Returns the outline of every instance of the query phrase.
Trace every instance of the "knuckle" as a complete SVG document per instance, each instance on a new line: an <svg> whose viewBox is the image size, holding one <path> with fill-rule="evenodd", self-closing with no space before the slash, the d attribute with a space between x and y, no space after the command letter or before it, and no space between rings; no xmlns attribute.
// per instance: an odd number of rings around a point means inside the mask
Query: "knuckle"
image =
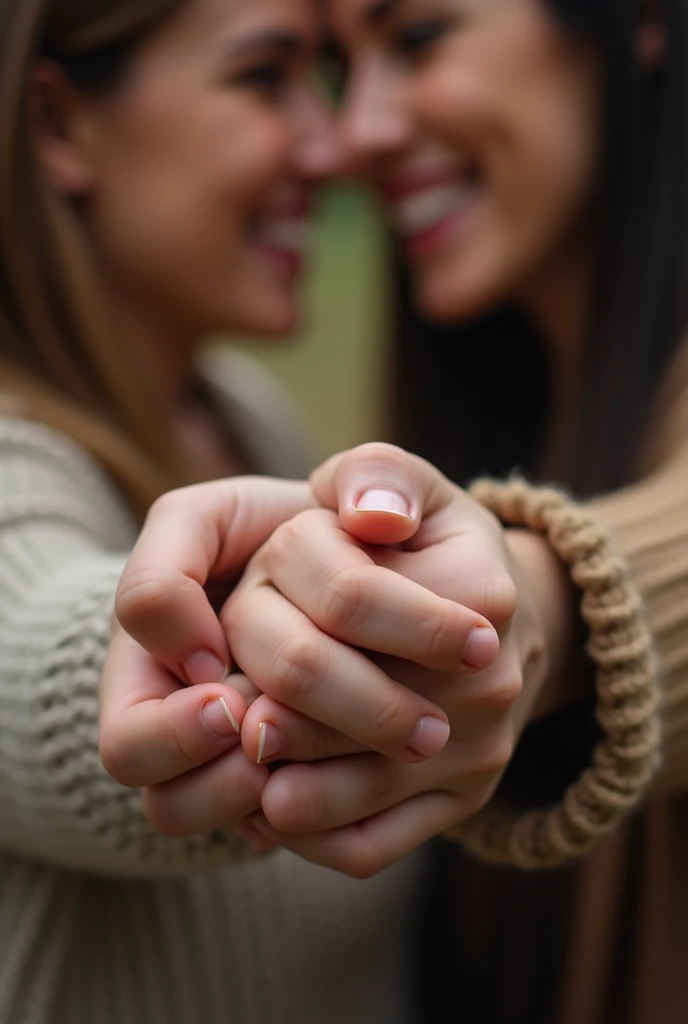
<svg viewBox="0 0 688 1024"><path fill-rule="evenodd" d="M302 527L302 514L300 514L278 526L264 546L264 556L267 561L278 566L284 564L299 539Z"/></svg>
<svg viewBox="0 0 688 1024"><path fill-rule="evenodd" d="M198 743L191 737L185 735L172 715L166 712L164 701L160 708L163 710L160 733L165 752L173 764L177 765L180 773L195 765L201 753Z"/></svg>
<svg viewBox="0 0 688 1024"><path fill-rule="evenodd" d="M404 729L405 719L405 705L404 698L401 692L396 692L378 709L368 723L368 730L369 740L377 747L384 747L392 745L398 742Z"/></svg>
<svg viewBox="0 0 688 1024"><path fill-rule="evenodd" d="M288 832L317 832L326 824L328 810L325 792L318 786L293 786L286 782L279 789L279 798L266 802L269 806L264 806L265 813L272 826L279 831Z"/></svg>
<svg viewBox="0 0 688 1024"><path fill-rule="evenodd" d="M501 566L489 574L483 585L482 600L485 610L484 615L495 626L503 626L512 619L516 613L517 607L517 588L512 578Z"/></svg>
<svg viewBox="0 0 688 1024"><path fill-rule="evenodd" d="M117 783L128 788L136 787L138 781L132 773L131 762L126 746L122 741L116 730L101 728L98 747L100 760L106 771Z"/></svg>
<svg viewBox="0 0 688 1024"><path fill-rule="evenodd" d="M386 862L382 852L367 832L361 830L343 851L339 869L352 878L358 880L366 880L372 878L383 870L386 866Z"/></svg>
<svg viewBox="0 0 688 1024"><path fill-rule="evenodd" d="M406 460L410 457L402 448L386 442L375 441L363 444L352 450L347 457L358 464L363 460L376 464L382 462L390 462L398 463Z"/></svg>
<svg viewBox="0 0 688 1024"><path fill-rule="evenodd" d="M361 616L365 614L364 601L365 588L360 569L352 566L346 566L335 571L326 582L321 596L319 624L330 631L339 631L354 627Z"/></svg>
<svg viewBox="0 0 688 1024"><path fill-rule="evenodd" d="M267 768L251 763L239 750L236 756L231 756L226 759L226 769L222 774L218 784L217 803L220 815L225 823L237 818L245 817L259 808L262 793L269 774Z"/></svg>
<svg viewBox="0 0 688 1024"><path fill-rule="evenodd" d="M174 802L166 798L161 791L153 787L143 790L142 797L144 815L152 827L159 833L168 838L179 838L192 834L191 829L185 826L182 818L178 813Z"/></svg>
<svg viewBox="0 0 688 1024"><path fill-rule="evenodd" d="M509 712L522 693L523 685L523 676L519 669L515 669L509 674L495 680L481 692L477 700L480 710L498 716L502 716Z"/></svg>
<svg viewBox="0 0 688 1024"><path fill-rule="evenodd" d="M512 736L504 730L501 734L496 735L481 753L473 771L474 776L483 778L489 781L495 776L500 776L508 766L513 756L514 750L514 744Z"/></svg>
<svg viewBox="0 0 688 1024"><path fill-rule="evenodd" d="M165 613L174 597L175 587L184 586L183 579L173 581L162 576L154 569L144 569L123 578L118 589L115 604L115 612L118 620L125 630L133 633L141 622Z"/></svg>
<svg viewBox="0 0 688 1024"><path fill-rule="evenodd" d="M327 674L330 660L325 641L316 634L299 633L289 637L280 643L270 658L267 670L267 682L271 695L288 704L292 702L299 704L306 700L318 687Z"/></svg>
<svg viewBox="0 0 688 1024"><path fill-rule="evenodd" d="M456 646L456 632L452 627L450 606L441 606L425 616L420 626L425 651L430 660L446 663L449 654L453 655L450 664L455 664ZM452 650L448 650L448 641Z"/></svg>
<svg viewBox="0 0 688 1024"><path fill-rule="evenodd" d="M510 622L516 613L518 601L518 595L515 584L510 575L504 568L500 569L493 573L488 588L488 599L490 604L491 616L487 616L490 622L497 626L503 626Z"/></svg>
<svg viewBox="0 0 688 1024"><path fill-rule="evenodd" d="M338 756L339 752L338 747L342 744L338 744L338 734L330 728L317 723L311 738L311 753L315 761L325 760L333 756Z"/></svg>
<svg viewBox="0 0 688 1024"><path fill-rule="evenodd" d="M165 518L169 515L176 515L185 503L186 493L186 489L182 488L177 488L166 492L161 495L153 502L148 511L146 518L147 523L161 518Z"/></svg>

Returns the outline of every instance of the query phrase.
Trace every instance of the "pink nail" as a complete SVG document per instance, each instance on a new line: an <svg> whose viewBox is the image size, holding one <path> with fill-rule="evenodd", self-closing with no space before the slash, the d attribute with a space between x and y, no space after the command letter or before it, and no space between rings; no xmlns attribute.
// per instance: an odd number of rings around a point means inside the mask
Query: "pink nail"
<svg viewBox="0 0 688 1024"><path fill-rule="evenodd" d="M276 726L270 722L261 722L259 726L259 739L257 759L258 764L264 763L273 758L278 754L282 747L282 737Z"/></svg>
<svg viewBox="0 0 688 1024"><path fill-rule="evenodd" d="M450 734L450 727L447 722L432 716L425 716L420 721L408 745L408 749L414 754L427 759L435 756L441 752L447 744Z"/></svg>
<svg viewBox="0 0 688 1024"><path fill-rule="evenodd" d="M464 653L462 661L464 668L471 670L478 670L486 668L494 662L499 650L499 638L493 627L478 625L471 631Z"/></svg>
<svg viewBox="0 0 688 1024"><path fill-rule="evenodd" d="M183 667L190 685L216 684L223 683L227 678L229 671L225 663L210 651L202 651L188 657Z"/></svg>
<svg viewBox="0 0 688 1024"><path fill-rule="evenodd" d="M210 701L203 706L201 713L204 723L210 732L217 737L224 739L238 736L240 732L240 727L224 698L219 698Z"/></svg>
<svg viewBox="0 0 688 1024"><path fill-rule="evenodd" d="M370 489L361 494L354 505L357 511L372 511L389 513L411 519L411 512L408 501L398 492L392 489L379 487Z"/></svg>

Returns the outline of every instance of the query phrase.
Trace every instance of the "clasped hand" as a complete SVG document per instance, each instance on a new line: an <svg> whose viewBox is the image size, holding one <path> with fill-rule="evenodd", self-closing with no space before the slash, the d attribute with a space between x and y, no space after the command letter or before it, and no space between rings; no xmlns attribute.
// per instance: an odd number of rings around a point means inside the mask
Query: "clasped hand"
<svg viewBox="0 0 688 1024"><path fill-rule="evenodd" d="M491 514L423 461L388 445L367 445L329 461L304 485L245 478L172 492L153 509L120 583L111 647L103 675L101 705L101 756L108 771L123 785L143 787L145 812L158 831L179 836L232 827L258 850L280 845L306 858L357 877L367 877L476 813L491 799L538 698L549 668L545 624L519 555L538 539L505 530Z"/></svg>

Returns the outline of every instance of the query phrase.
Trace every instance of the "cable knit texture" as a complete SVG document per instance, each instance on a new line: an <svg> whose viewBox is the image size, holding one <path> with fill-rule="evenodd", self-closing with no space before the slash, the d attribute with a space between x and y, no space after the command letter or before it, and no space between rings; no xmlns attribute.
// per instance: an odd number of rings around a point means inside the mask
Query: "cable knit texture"
<svg viewBox="0 0 688 1024"><path fill-rule="evenodd" d="M138 792L119 787L103 770L97 751L98 682L106 650L116 583L137 529L117 492L95 462L69 440L38 424L0 418L0 1024L311 1024L351 1022L409 1024L412 941L422 854L364 884L306 864L286 852L247 861L245 845L230 832L183 840L162 838L145 821Z"/></svg>
<svg viewBox="0 0 688 1024"><path fill-rule="evenodd" d="M530 487L524 480L515 479L505 484L485 480L474 483L471 494L509 526L523 526L545 534L560 557L570 566L573 581L583 594L581 613L590 631L588 650L597 667L597 717L604 734L588 771L570 788L558 806L516 816L497 800L453 834L485 859L513 863L523 868L550 867L586 853L601 836L612 831L626 814L641 800L659 765L661 740L660 693L651 637L643 619L641 599L626 562L615 550L607 532L588 510L555 489Z"/></svg>
<svg viewBox="0 0 688 1024"><path fill-rule="evenodd" d="M285 853L243 863L244 847L228 833L188 841L162 838L149 829L137 793L119 788L104 772L97 753L97 694L116 582L137 529L121 496L95 462L73 443L41 425L0 418L0 1024L351 1024L407 1024L422 853L365 884L308 865ZM632 1024L677 1024L685 1018L685 989L688 834L685 794L688 786L688 347L681 384L666 396L641 483L578 508L557 493L532 490L522 483L480 485L475 494L507 520L545 531L574 573L591 633L591 652L598 664L599 717L605 736L590 767L559 806L515 818L497 803L461 830L461 841L485 858L539 868L591 850L580 866L583 885L573 914L560 916L570 954L560 1019L567 1024L608 1024L607 1008L626 999ZM486 920L483 905L465 930L473 942ZM517 1021L546 1018L518 1013L518 992L508 993ZM659 733L658 682L663 695L664 729ZM661 672L655 670L640 601ZM503 907L499 907L493 928L503 930Z"/></svg>

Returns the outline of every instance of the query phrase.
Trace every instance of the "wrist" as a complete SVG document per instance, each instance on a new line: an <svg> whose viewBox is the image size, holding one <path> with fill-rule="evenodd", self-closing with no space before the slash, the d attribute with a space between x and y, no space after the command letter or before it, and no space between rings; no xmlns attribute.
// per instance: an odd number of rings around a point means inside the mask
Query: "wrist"
<svg viewBox="0 0 688 1024"><path fill-rule="evenodd" d="M505 538L512 561L519 594L519 603L527 602L534 623L532 630L537 639L535 648L524 652L524 690L530 694L529 707L524 725L542 718L563 707L577 702L586 696L587 673L583 669L584 652L580 637L579 597L565 565L542 534L524 529L511 528L505 530Z"/></svg>

